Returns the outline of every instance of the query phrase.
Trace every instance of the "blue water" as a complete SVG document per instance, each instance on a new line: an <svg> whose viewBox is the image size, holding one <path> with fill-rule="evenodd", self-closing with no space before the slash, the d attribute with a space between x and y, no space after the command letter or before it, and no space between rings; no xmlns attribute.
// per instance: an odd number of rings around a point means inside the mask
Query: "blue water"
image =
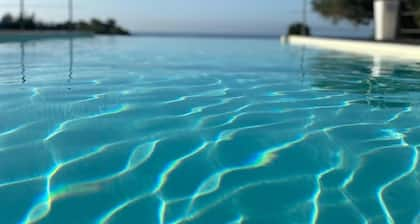
<svg viewBox="0 0 420 224"><path fill-rule="evenodd" d="M330 224L342 223L396 224L420 224L420 168L418 163L420 146L420 63L406 61L395 61L379 57L361 56L281 45L277 39L232 39L128 37L98 37L83 39L67 39L19 43L2 43L0 47L0 224L29 223L76 224L93 223L222 223L267 224L287 223Z"/></svg>

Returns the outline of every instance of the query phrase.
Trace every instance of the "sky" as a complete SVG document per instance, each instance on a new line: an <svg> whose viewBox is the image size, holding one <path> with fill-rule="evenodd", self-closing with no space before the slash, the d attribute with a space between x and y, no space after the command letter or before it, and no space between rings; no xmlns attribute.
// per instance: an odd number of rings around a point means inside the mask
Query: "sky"
<svg viewBox="0 0 420 224"><path fill-rule="evenodd" d="M289 24L302 20L302 0L74 0L74 16L76 20L95 17L103 19L110 18L115 18L119 24L134 32L214 33L221 34L248 34L277 35L285 32ZM344 33L351 35L371 35L371 26L356 27L344 21L335 26L329 21L322 18L312 11L309 5L308 10L308 22L314 33L338 35ZM36 14L37 18L47 21L65 21L67 17L67 0L26 0L26 12ZM0 0L0 14L7 12L17 13L19 8L19 0Z"/></svg>

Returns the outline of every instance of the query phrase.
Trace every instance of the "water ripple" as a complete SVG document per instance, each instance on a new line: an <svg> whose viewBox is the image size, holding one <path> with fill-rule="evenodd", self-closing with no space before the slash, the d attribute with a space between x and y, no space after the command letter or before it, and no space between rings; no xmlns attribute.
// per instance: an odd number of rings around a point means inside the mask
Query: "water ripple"
<svg viewBox="0 0 420 224"><path fill-rule="evenodd" d="M107 36L86 40L72 40L77 47L68 55L61 51L71 46L65 40L39 42L35 52L28 43L24 63L17 63L11 58L19 58L13 44L1 44L0 49L0 193L2 197L0 223L119 223L141 221L147 223L321 223L418 223L420 205L416 200L419 193L420 108L419 65L407 62L394 62L381 59L289 47L279 48L277 41L241 39L235 40L180 38L113 38L111 47ZM71 69L63 68L63 61L72 61ZM20 72L25 66L24 85Z"/></svg>

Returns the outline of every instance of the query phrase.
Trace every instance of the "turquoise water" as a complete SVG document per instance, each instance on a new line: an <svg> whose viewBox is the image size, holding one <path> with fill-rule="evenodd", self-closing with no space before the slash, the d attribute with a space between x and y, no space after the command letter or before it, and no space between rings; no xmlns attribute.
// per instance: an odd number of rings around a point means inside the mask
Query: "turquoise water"
<svg viewBox="0 0 420 224"><path fill-rule="evenodd" d="M420 224L420 169L419 165L420 133L420 64L415 62L397 62L378 57L358 56L282 45L274 39L140 38L124 38L98 37L90 39L69 39L20 43L3 43L0 48L0 223L51 223L55 224L78 223L243 223L247 224L310 223L330 224L341 223L398 223Z"/></svg>

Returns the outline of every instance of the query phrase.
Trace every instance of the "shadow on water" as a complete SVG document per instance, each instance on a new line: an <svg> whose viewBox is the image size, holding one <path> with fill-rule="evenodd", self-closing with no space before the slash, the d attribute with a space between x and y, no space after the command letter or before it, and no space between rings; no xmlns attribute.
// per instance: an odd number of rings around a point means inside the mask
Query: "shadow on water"
<svg viewBox="0 0 420 224"><path fill-rule="evenodd" d="M318 52L305 59L308 72L312 73L310 78L313 86L324 90L338 91L361 96L359 101L358 99L353 103L367 104L371 106L380 108L407 107L414 104L413 98L408 96L410 94L418 94L420 91L420 66L415 63L401 63L389 61L379 56L363 57L355 57L350 55L331 52Z"/></svg>

